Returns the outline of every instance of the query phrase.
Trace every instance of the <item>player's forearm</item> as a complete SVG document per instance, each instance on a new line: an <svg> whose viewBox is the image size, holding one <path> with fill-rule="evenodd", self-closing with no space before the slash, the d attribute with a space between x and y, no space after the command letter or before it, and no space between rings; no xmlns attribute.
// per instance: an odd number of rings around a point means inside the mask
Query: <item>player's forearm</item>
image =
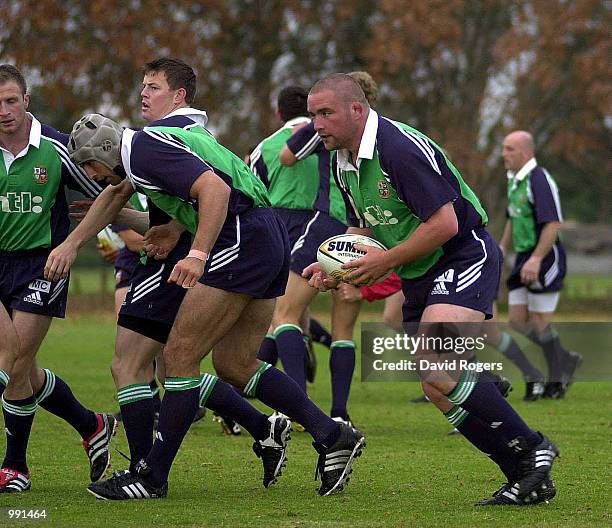
<svg viewBox="0 0 612 528"><path fill-rule="evenodd" d="M123 230L118 233L121 238L124 242L126 246L129 250L134 252L138 252L142 250L144 245L143 236L133 230L129 229L127 230Z"/></svg>
<svg viewBox="0 0 612 528"><path fill-rule="evenodd" d="M532 257L543 259L551 250L557 238L561 226L561 222L549 222L543 227L536 247L532 253Z"/></svg>
<svg viewBox="0 0 612 528"><path fill-rule="evenodd" d="M225 182L211 171L209 171L201 176L194 185L192 191L198 201L198 228L194 237L191 248L209 254L213 247L224 223L226 218L231 190Z"/></svg>
<svg viewBox="0 0 612 528"><path fill-rule="evenodd" d="M116 216L116 223L129 228L139 234L143 235L149 228L149 216L148 212L138 211L132 208L123 207Z"/></svg>
<svg viewBox="0 0 612 528"><path fill-rule="evenodd" d="M417 228L407 240L386 252L386 256L388 260L389 268L392 268L415 261L432 253L458 233L458 225L456 215L452 203L449 202L433 214L428 220L417 227Z"/></svg>
<svg viewBox="0 0 612 528"><path fill-rule="evenodd" d="M281 165L286 166L291 166L297 163L298 159L289 148L285 145L279 154L279 158Z"/></svg>
<svg viewBox="0 0 612 528"><path fill-rule="evenodd" d="M506 252L510 246L511 234L511 221L508 219L505 224L503 233L499 244L503 251Z"/></svg>
<svg viewBox="0 0 612 528"><path fill-rule="evenodd" d="M86 242L94 236L107 225L113 221L132 193L127 194L127 188L122 184L118 186L108 186L96 199L82 221L79 224L68 236L67 241L73 244L78 248L82 247Z"/></svg>

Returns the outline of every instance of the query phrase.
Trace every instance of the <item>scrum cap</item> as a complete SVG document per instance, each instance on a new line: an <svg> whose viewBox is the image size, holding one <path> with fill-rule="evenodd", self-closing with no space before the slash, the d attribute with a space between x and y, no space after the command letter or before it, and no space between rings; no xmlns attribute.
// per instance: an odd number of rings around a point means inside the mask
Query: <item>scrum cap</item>
<svg viewBox="0 0 612 528"><path fill-rule="evenodd" d="M88 161L98 161L113 171L120 163L120 147L123 129L118 123L100 114L87 114L74 124L68 143L68 152L75 164L80 165Z"/></svg>

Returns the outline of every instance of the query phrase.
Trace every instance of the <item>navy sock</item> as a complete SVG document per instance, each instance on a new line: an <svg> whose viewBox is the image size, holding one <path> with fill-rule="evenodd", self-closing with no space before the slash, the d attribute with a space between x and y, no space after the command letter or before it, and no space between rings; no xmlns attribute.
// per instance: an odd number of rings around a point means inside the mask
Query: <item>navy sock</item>
<svg viewBox="0 0 612 528"><path fill-rule="evenodd" d="M266 336L261 343L257 358L262 361L270 364L275 366L278 360L278 353L274 336L266 335Z"/></svg>
<svg viewBox="0 0 612 528"><path fill-rule="evenodd" d="M355 367L355 344L351 341L336 341L331 344L330 350L331 350L329 363L331 375L332 393L332 400L331 417L340 417L346 420L348 417L347 404L349 396L351 383Z"/></svg>
<svg viewBox="0 0 612 528"><path fill-rule="evenodd" d="M507 333L503 331L501 341L498 347L498 349L503 355L509 359L521 370L523 377L526 381L543 381L545 376L535 367L532 364L523 352L515 340Z"/></svg>
<svg viewBox="0 0 612 528"><path fill-rule="evenodd" d="M303 425L308 432L313 436L315 442L329 446L335 443L340 433L340 426L318 408L291 378L279 370L264 363L251 379L245 388L246 394L254 394L259 400L273 409L282 413Z"/></svg>
<svg viewBox="0 0 612 528"><path fill-rule="evenodd" d="M145 460L151 470L149 479L154 486L160 486L167 482L169 473L174 459L189 428L197 411L200 391L200 377L167 377L165 383L165 391L162 403L156 436L153 446Z"/></svg>
<svg viewBox="0 0 612 528"><path fill-rule="evenodd" d="M159 413L161 406L160 388L155 377L149 384L153 401L153 406L154 412Z"/></svg>
<svg viewBox="0 0 612 528"><path fill-rule="evenodd" d="M332 337L330 333L314 318L310 318L309 323L309 332L313 341L322 344L327 347L330 348L332 344Z"/></svg>
<svg viewBox="0 0 612 528"><path fill-rule="evenodd" d="M279 325L275 332L276 345L285 373L296 382L299 387L306 393L306 370L307 352L301 329L295 325L289 324Z"/></svg>
<svg viewBox="0 0 612 528"><path fill-rule="evenodd" d="M466 411L460 407L456 406L445 414L450 423L459 430L464 437L473 445L492 459L500 468L506 477L509 483L516 481L519 469L517 456L512 449L507 446L506 440L499 435L491 434L491 428L481 420Z"/></svg>
<svg viewBox="0 0 612 528"><path fill-rule="evenodd" d="M9 468L24 473L28 473L27 460L27 448L32 425L34 419L36 407L36 397L33 395L27 398L19 400L8 400L2 399L2 403L7 442L7 447L5 457L1 468Z"/></svg>
<svg viewBox="0 0 612 528"><path fill-rule="evenodd" d="M151 395L150 385L144 384L132 384L116 391L120 407L123 424L129 446L131 459L130 468L132 470L137 462L148 455L152 447L153 441L154 415L154 404Z"/></svg>
<svg viewBox="0 0 612 528"><path fill-rule="evenodd" d="M269 432L269 424L267 416L251 405L248 401L238 394L234 387L219 379L209 374L203 376L209 376L215 380L209 393L204 401L200 400L200 405L205 407L220 415L229 417L247 430L255 440L259 440L265 438Z"/></svg>
<svg viewBox="0 0 612 528"><path fill-rule="evenodd" d="M559 382L562 380L563 366L567 353L561 345L558 334L554 328L549 325L540 337L540 343L544 353L549 368L548 379L549 382Z"/></svg>
<svg viewBox="0 0 612 528"><path fill-rule="evenodd" d="M477 375L472 371L466 371L455 388L448 396L449 401L461 407L485 423L491 429L490 434L498 434L508 442L522 436L530 449L541 441L540 435L528 427L518 414L499 392L493 383L477 382Z"/></svg>
<svg viewBox="0 0 612 528"><path fill-rule="evenodd" d="M84 439L89 438L96 430L98 426L96 415L94 412L84 407L76 398L67 384L60 378L48 369L44 369L45 377L45 381L42 387L35 395L38 405L49 412L61 418L71 425L80 435Z"/></svg>

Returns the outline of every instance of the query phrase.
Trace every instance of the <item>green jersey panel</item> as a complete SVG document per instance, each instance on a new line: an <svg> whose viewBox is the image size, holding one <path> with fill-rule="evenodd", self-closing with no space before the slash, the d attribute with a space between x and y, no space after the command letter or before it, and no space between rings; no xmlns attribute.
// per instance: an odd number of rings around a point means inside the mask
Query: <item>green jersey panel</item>
<svg viewBox="0 0 612 528"><path fill-rule="evenodd" d="M280 162L279 155L287 140L291 135L291 128L282 128L271 136L262 141L254 151L251 158L251 169L267 186L272 207L305 210L312 210L318 192L320 179L319 175L318 160L314 157L310 157L298 162L292 166L283 166Z"/></svg>

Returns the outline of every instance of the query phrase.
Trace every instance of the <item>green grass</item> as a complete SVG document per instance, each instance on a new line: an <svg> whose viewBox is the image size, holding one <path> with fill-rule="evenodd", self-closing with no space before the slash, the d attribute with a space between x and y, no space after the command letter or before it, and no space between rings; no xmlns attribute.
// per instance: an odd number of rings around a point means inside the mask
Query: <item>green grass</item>
<svg viewBox="0 0 612 528"><path fill-rule="evenodd" d="M551 504L527 508L475 509L473 501L490 495L502 481L495 466L460 437L446 437L450 427L431 404L411 405L407 401L421 393L415 383L360 383L356 375L350 406L352 417L367 436L368 445L345 492L329 498L318 498L313 480L315 457L308 434L294 433L289 452L289 465L277 486L266 491L261 485L261 465L251 450L251 440L246 436L228 438L208 416L191 429L171 473L169 498L162 501L97 502L84 490L88 482L88 465L77 434L67 425L40 409L34 424L29 453L33 487L29 493L0 496L0 507L48 507L51 519L40 524L67 527L155 526L322 526L326 527L427 526L513 526L601 526L612 523L609 500L610 458L612 451L612 384L582 382L573 387L564 401L543 401L527 405L520 400L523 388L519 385L509 399L533 427L547 432L559 445L562 455L553 472L559 495ZM74 316L65 321L56 321L40 353L40 362L66 380L85 405L99 410L115 411L114 387L108 369L113 350L114 328L111 314ZM319 363L318 379L309 392L326 411L330 403L327 350L317 348ZM125 436L121 429L113 445L127 453ZM114 453L114 468L124 467L124 461ZM20 525L5 521L4 527Z"/></svg>

